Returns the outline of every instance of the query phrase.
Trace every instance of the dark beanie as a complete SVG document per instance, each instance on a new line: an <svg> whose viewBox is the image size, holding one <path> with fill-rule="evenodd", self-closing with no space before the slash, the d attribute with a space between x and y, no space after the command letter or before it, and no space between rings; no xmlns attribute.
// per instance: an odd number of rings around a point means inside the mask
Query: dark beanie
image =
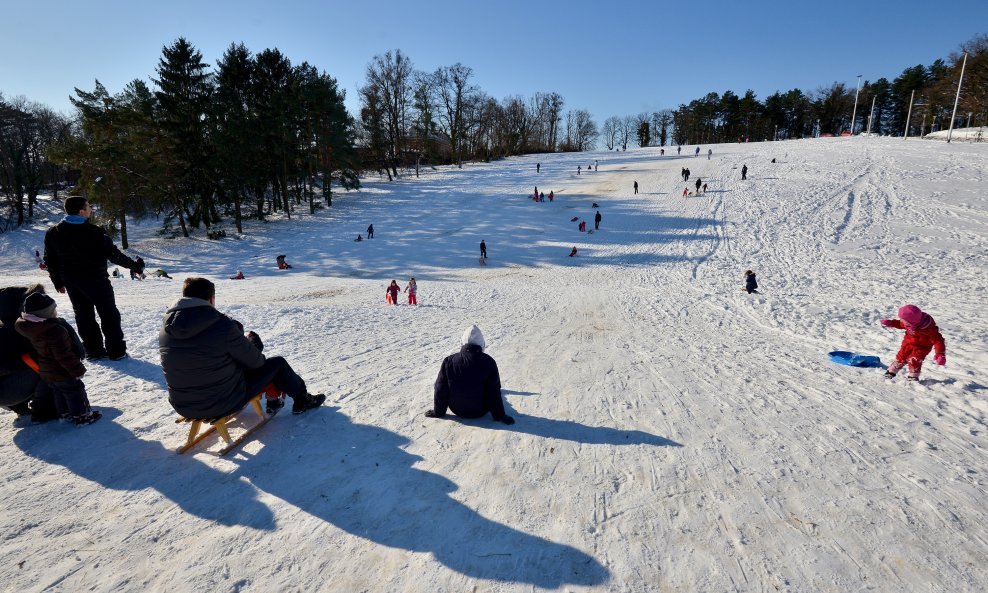
<svg viewBox="0 0 988 593"><path fill-rule="evenodd" d="M55 314L56 304L54 300L46 294L42 292L36 292L29 295L24 302L24 311L29 314L44 318L55 318Z"/></svg>

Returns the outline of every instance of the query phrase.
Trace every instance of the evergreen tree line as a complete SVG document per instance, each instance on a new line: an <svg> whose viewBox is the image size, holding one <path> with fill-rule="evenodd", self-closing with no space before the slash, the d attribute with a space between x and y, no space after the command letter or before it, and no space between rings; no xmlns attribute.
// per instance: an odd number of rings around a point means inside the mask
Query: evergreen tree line
<svg viewBox="0 0 988 593"><path fill-rule="evenodd" d="M980 35L961 45L960 50L927 66L919 65L907 68L891 81L883 77L873 82L865 80L858 93L856 113L854 109L856 88L838 82L810 93L795 89L785 92L778 91L760 102L750 89L740 96L731 91L720 94L713 92L672 110L609 118L603 124L601 134L608 149L625 148L632 139L642 146L676 144L697 144L801 138L864 131L885 135L904 135L909 120L909 135L920 135L949 127L964 53L968 53L955 127L985 125L988 117L988 35Z"/></svg>
<svg viewBox="0 0 988 593"><path fill-rule="evenodd" d="M140 79L130 82L122 92L112 95L97 80L94 91L77 90L71 101L79 114L71 136L51 147L51 158L80 172L79 191L101 205L120 230L122 246L127 246L127 216L163 215L165 228L177 226L186 237L192 228L209 228L231 215L239 232L244 218L259 218L280 211L290 218L293 210L305 203L311 213L322 203L316 200L317 193L331 206L333 182L347 189L358 187L359 157L354 144L354 122L344 107L344 96L335 79L305 62L295 65L275 48L253 55L243 44L231 44L212 71L198 50L182 37L171 45L164 48L157 67L153 90Z"/></svg>

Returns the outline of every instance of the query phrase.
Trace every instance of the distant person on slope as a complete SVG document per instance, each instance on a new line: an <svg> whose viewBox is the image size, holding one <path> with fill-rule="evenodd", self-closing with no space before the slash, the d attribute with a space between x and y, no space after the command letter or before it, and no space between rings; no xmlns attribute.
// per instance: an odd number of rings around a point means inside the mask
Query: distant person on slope
<svg viewBox="0 0 988 593"><path fill-rule="evenodd" d="M639 186L637 181L635 180L633 184L634 194L637 195L638 193Z"/></svg>
<svg viewBox="0 0 988 593"><path fill-rule="evenodd" d="M698 177L695 182L696 193L699 194L702 184L702 179Z"/></svg>
<svg viewBox="0 0 988 593"><path fill-rule="evenodd" d="M748 171L746 164L744 164L741 170L742 177L741 178L742 180L746 180L746 176Z"/></svg>
<svg viewBox="0 0 988 593"><path fill-rule="evenodd" d="M487 257L487 248L484 240L483 239L480 243L480 257L486 259Z"/></svg>
<svg viewBox="0 0 988 593"><path fill-rule="evenodd" d="M602 216L599 210L598 210L595 215L594 222L595 220L595 230L599 230L599 225L602 219Z"/></svg>
<svg viewBox="0 0 988 593"><path fill-rule="evenodd" d="M484 352L486 344L482 332L475 324L464 332L461 341L462 346L460 351L445 358L434 386L434 407L425 412L426 416L432 418L444 418L448 410L460 418L481 418L489 412L494 420L510 425L514 423L514 419L505 413L501 392L501 384L497 365L494 359Z"/></svg>
<svg viewBox="0 0 988 593"><path fill-rule="evenodd" d="M753 293L758 294L757 290L758 286L756 279L756 274L750 269L745 271L744 275L745 277L745 285L744 290L749 294Z"/></svg>
<svg viewBox="0 0 988 593"><path fill-rule="evenodd" d="M417 284L415 278L411 277L404 291L408 294L408 305L417 305Z"/></svg>
<svg viewBox="0 0 988 593"><path fill-rule="evenodd" d="M879 322L884 326L897 329L902 329L906 332L895 360L888 368L885 374L885 378L893 378L903 367L908 365L908 380L918 382L924 360L931 350L935 350L934 362L942 366L946 364L945 349L945 342L934 319L914 305L910 304L902 307L898 310L898 319L884 319Z"/></svg>
<svg viewBox="0 0 988 593"><path fill-rule="evenodd" d="M370 224L367 229L366 234L367 232L367 238L370 239L374 238L374 231L373 224Z"/></svg>

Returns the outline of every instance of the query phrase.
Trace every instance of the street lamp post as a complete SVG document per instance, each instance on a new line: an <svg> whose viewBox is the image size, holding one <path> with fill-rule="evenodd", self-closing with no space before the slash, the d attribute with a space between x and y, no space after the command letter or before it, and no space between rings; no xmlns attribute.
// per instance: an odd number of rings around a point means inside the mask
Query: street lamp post
<svg viewBox="0 0 988 593"><path fill-rule="evenodd" d="M911 117L911 113L913 105L915 90L912 90L911 94L909 106L907 114L907 118L904 133L904 137L903 135L904 140L907 138L908 134L909 125ZM925 127L925 121L924 124Z"/></svg>
<svg viewBox="0 0 988 593"><path fill-rule="evenodd" d="M872 120L874 112L875 103L877 98L877 95L873 96L873 100L870 113L868 119L867 130L867 134L870 136L872 124Z"/></svg>
<svg viewBox="0 0 988 593"><path fill-rule="evenodd" d="M852 113L852 117L850 127L850 135L853 136L854 129L855 125L856 111L860 86L862 75L858 74L857 77L857 83L855 97L854 107Z"/></svg>
<svg viewBox="0 0 988 593"><path fill-rule="evenodd" d="M948 132L947 143L950 143L951 139L954 122L956 116L961 88L963 80L964 72L966 65L967 53L965 53L955 98L955 102L951 119L949 131Z"/></svg>

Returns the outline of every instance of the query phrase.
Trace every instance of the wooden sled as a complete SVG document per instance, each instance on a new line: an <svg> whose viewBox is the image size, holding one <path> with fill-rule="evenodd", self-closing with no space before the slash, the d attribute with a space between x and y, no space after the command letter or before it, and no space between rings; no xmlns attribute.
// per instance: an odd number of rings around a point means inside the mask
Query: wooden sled
<svg viewBox="0 0 988 593"><path fill-rule="evenodd" d="M213 419L193 419L181 417L176 419L175 423L192 423L186 443L177 450L177 454L183 454L209 435L215 432L219 434L226 444L218 453L221 456L227 454L254 432L265 424L273 417L266 414L260 402L263 392L256 395L241 409L224 417ZM248 405L252 406L261 420L251 427L236 439L232 439L225 425L238 416ZM203 422L212 425L201 434L200 432Z"/></svg>

